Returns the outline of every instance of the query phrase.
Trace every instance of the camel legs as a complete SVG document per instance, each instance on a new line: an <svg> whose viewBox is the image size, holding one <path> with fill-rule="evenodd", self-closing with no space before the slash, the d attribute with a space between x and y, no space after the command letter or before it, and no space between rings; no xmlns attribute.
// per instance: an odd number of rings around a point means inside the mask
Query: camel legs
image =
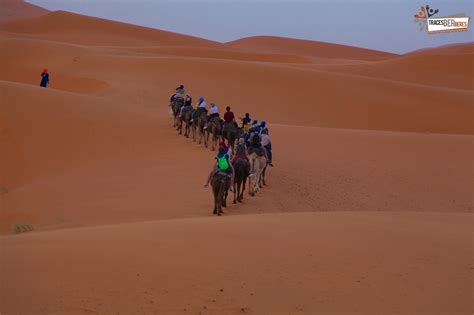
<svg viewBox="0 0 474 315"><path fill-rule="evenodd" d="M242 202L244 197L244 193L246 184L247 178L244 178L242 184L242 188L240 191L240 185L239 188L239 198L238 200L241 204Z"/></svg>
<svg viewBox="0 0 474 315"><path fill-rule="evenodd" d="M233 204L236 204L238 199L237 196L239 195L240 187L240 181L238 184L236 179L235 181L234 179L234 197Z"/></svg>

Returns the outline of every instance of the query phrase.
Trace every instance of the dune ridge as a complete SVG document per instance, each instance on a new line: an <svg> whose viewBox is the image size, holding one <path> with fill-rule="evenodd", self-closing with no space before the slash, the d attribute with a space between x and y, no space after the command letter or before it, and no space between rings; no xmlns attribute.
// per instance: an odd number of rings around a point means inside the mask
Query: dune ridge
<svg viewBox="0 0 474 315"><path fill-rule="evenodd" d="M38 6L29 3L22 0L2 0L0 3L0 22L21 19L25 19L38 16L44 15L50 12L50 11Z"/></svg>
<svg viewBox="0 0 474 315"><path fill-rule="evenodd" d="M242 49L268 51L276 53L294 54L308 56L316 56L328 58L355 59L358 60L375 60L389 58L397 56L396 54L368 49L330 43L306 40L272 36L255 36L234 40L225 44L231 47Z"/></svg>
<svg viewBox="0 0 474 315"><path fill-rule="evenodd" d="M87 45L137 45L151 42L162 45L166 44L196 46L221 47L220 43L191 36L165 31L118 22L62 11L55 11L45 15L25 20L20 20L5 22L0 24L0 29L6 31L16 33L27 33L31 35L42 35L42 37L59 41L79 43ZM83 36L85 32L89 32L89 36Z"/></svg>

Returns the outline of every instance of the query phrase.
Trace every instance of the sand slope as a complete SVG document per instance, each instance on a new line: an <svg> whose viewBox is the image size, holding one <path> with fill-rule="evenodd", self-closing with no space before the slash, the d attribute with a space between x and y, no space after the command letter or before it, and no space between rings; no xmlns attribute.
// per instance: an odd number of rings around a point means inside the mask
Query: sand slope
<svg viewBox="0 0 474 315"><path fill-rule="evenodd" d="M395 54L388 53L380 51L329 43L289 38L272 36L256 36L252 37L244 38L238 40L226 43L230 47L256 51L266 51L276 53L293 54L298 55L333 58L364 60L372 60L388 58L396 56Z"/></svg>
<svg viewBox="0 0 474 315"><path fill-rule="evenodd" d="M450 51L446 48L433 49L383 61L360 64L338 65L318 65L313 68L342 73L348 73L376 78L384 78L404 82L412 82L418 84L469 90L474 90L474 79L472 75L474 72L474 52L464 52L464 50L473 49L474 44L469 45L460 45L459 50L463 51L458 53L458 46L450 46Z"/></svg>
<svg viewBox="0 0 474 315"><path fill-rule="evenodd" d="M155 44L192 45L216 47L221 45L215 42L198 38L165 31L158 30L107 20L61 11L55 11L46 15L26 20L13 21L0 24L0 29L8 32L33 34L37 36L41 34L41 37L58 41L79 43L89 45L136 45L153 42Z"/></svg>
<svg viewBox="0 0 474 315"><path fill-rule="evenodd" d="M43 8L33 5L22 0L2 0L0 3L0 22L18 19L24 19L38 16L43 15L49 13L49 11Z"/></svg>
<svg viewBox="0 0 474 315"><path fill-rule="evenodd" d="M0 276L4 279L0 294L5 297L0 305L5 313L65 314L123 314L395 314L469 314L472 310L472 243L472 219L470 215L368 213L307 213L272 215L255 215L221 218L186 219L90 228L62 230L44 233L34 233L2 239L4 257Z"/></svg>

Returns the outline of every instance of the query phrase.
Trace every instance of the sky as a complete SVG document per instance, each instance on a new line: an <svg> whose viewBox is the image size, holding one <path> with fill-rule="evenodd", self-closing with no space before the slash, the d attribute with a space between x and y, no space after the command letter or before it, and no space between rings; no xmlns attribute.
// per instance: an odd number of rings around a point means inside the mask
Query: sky
<svg viewBox="0 0 474 315"><path fill-rule="evenodd" d="M399 53L403 53L420 49L462 42L474 41L472 24L467 32L453 32L441 34L429 34L425 31L420 31L414 17L422 4L439 9L438 17L462 13L472 17L474 0L435 0L427 2L419 0L28 0L28 2L53 10L63 10L196 36L221 42L226 42L245 37L259 35L271 35L322 41Z"/></svg>

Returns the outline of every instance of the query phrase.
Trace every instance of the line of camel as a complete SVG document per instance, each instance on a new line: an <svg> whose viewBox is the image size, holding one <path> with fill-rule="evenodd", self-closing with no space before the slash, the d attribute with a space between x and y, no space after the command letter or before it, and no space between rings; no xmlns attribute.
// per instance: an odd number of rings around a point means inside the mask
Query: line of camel
<svg viewBox="0 0 474 315"><path fill-rule="evenodd" d="M207 111L202 111L195 117L194 109L182 112L181 110L184 105L184 99L180 97L170 99L170 105L173 116L173 128L176 128L179 134L183 134L183 127L185 137L191 137L193 141L204 145L207 149L210 141L212 151L216 150L217 145L220 140L227 141L227 146L231 148L231 152L235 152L237 140L241 140L239 145L244 145L242 139L247 132L247 128L240 128L234 123L222 124L220 117L215 117L208 119ZM267 163L267 159L265 149L260 150L249 150L245 147L245 156L235 156L232 160L232 164L234 172L233 179L234 204L243 202L245 187L248 179L249 195L255 196L266 183L265 178ZM214 205L213 214L220 216L223 212L222 208L227 206L227 198L229 190L231 190L231 176L227 173L217 170L214 174L211 180L211 185L214 198Z"/></svg>

